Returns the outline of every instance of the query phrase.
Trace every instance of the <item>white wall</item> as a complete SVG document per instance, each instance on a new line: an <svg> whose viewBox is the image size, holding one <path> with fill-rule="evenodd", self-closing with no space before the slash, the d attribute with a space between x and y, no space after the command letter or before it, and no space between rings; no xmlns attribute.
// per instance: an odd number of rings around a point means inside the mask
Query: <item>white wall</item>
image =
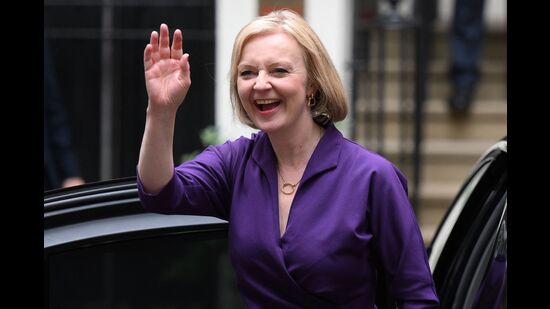
<svg viewBox="0 0 550 309"><path fill-rule="evenodd" d="M216 72L215 117L216 125L221 132L220 140L235 139L241 136L249 136L254 130L241 124L234 115L229 97L229 70L233 41L239 30L250 21L258 15L258 0L216 0ZM351 69L349 65L352 55L352 14L351 10L353 6L351 0L334 1L330 0L304 0L304 7L305 18L319 36L327 49L344 83L349 97L351 97ZM347 135L347 121L337 126Z"/></svg>
<svg viewBox="0 0 550 309"><path fill-rule="evenodd" d="M241 124L233 113L229 91L229 72L233 42L240 29L257 16L258 8L258 0L216 0L216 31L215 44L216 48L215 55L216 66L215 103L215 124L219 130L221 142L230 139L235 139L241 136L250 136L250 133L257 131L249 127Z"/></svg>
<svg viewBox="0 0 550 309"><path fill-rule="evenodd" d="M341 78L345 88L348 99L351 99L351 88L352 75L351 64L352 58L353 14L352 10L353 6L353 0L342 0L338 1L328 0L304 0L304 12L305 18L320 38L328 52ZM343 135L348 135L350 114L349 114L345 121L337 123L337 127L342 130Z"/></svg>

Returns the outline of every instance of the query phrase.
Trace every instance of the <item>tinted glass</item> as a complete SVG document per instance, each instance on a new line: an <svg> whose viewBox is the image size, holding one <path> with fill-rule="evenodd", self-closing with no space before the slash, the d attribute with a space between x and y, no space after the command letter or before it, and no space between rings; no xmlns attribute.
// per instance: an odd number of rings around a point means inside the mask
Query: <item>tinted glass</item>
<svg viewBox="0 0 550 309"><path fill-rule="evenodd" d="M49 267L48 288L47 295L50 308L244 308L235 286L233 272L229 262L227 251L226 232L205 232L136 240L78 249L49 256L45 261L45 267Z"/></svg>
<svg viewBox="0 0 550 309"><path fill-rule="evenodd" d="M506 153L495 152L490 159L486 160L487 168L473 190L466 197L466 202L449 236L433 274L440 299L442 308L472 308L473 301L471 292L488 293L492 288L499 289L504 285L505 290L505 282L492 283L485 281L487 285L480 290L479 285L487 272L487 267L492 267L489 263L490 259L485 254L490 252L494 246L500 221L505 210L507 186L507 176ZM483 294L478 294L479 299L485 298Z"/></svg>
<svg viewBox="0 0 550 309"><path fill-rule="evenodd" d="M473 308L477 309L494 308L507 308L506 296L507 284L507 232L506 213L500 228L497 237L494 250L492 252L491 258L482 282L476 294L475 300Z"/></svg>

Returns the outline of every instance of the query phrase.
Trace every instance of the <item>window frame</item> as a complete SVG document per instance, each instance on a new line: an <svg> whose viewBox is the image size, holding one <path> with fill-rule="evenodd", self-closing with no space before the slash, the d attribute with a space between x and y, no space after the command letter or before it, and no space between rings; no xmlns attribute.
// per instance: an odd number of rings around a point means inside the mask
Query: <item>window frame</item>
<svg viewBox="0 0 550 309"><path fill-rule="evenodd" d="M507 140L503 139L488 150L475 165L472 171L445 215L443 222L439 227L429 249L429 262L439 295L442 300L442 306L456 306L461 308L465 305L474 303L472 293L477 290L486 275L490 260L490 253L494 252L495 244L507 209Z"/></svg>

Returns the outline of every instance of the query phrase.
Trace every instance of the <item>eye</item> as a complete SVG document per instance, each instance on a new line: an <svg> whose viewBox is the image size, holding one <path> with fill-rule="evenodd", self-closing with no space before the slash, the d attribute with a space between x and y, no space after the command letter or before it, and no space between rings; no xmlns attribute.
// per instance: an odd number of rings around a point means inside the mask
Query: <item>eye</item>
<svg viewBox="0 0 550 309"><path fill-rule="evenodd" d="M249 70L244 70L240 72L239 71L239 76L244 77L249 77L253 75L253 71Z"/></svg>
<svg viewBox="0 0 550 309"><path fill-rule="evenodd" d="M279 75L284 75L290 72L287 69L283 68L276 68L272 71L273 73L273 74L277 75L281 76Z"/></svg>

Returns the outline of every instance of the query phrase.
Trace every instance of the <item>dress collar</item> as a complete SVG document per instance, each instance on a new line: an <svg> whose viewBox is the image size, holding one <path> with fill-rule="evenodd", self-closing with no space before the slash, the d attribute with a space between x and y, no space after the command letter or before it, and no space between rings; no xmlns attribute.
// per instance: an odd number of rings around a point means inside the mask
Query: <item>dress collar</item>
<svg viewBox="0 0 550 309"><path fill-rule="evenodd" d="M304 183L309 178L337 166L342 144L343 137L340 131L332 123L326 127L325 132L316 147L307 165L300 183ZM257 134L256 141L257 145L254 148L251 157L269 179L276 178L276 157L270 141L266 133L262 131Z"/></svg>

